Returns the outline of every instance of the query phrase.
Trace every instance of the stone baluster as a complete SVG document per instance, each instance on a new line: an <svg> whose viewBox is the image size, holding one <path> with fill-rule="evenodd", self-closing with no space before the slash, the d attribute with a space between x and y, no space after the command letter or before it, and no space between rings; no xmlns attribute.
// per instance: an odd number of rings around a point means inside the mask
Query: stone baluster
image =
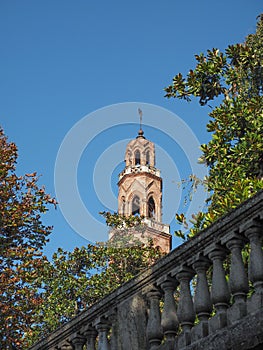
<svg viewBox="0 0 263 350"><path fill-rule="evenodd" d="M199 320L199 324L192 329L193 341L207 336L209 332L208 329L208 320L212 311L212 305L210 293L206 274L208 269L211 264L209 260L204 257L202 257L194 263L193 267L197 274L197 280L195 293L194 300L194 308Z"/></svg>
<svg viewBox="0 0 263 350"><path fill-rule="evenodd" d="M82 336L78 334L74 334L74 335L70 337L70 343L73 345L74 349L75 350L83 350L83 347L86 343L86 337Z"/></svg>
<svg viewBox="0 0 263 350"><path fill-rule="evenodd" d="M187 267L182 267L180 271L176 274L176 278L180 284L180 294L178 308L178 316L180 324L182 328L182 333L178 340L178 347L180 348L189 345L191 342L191 329L194 323L195 319L195 315L193 302L190 289L190 281L194 275L194 271Z"/></svg>
<svg viewBox="0 0 263 350"><path fill-rule="evenodd" d="M237 237L234 237L226 243L227 248L231 251L230 276L229 281L230 290L233 297L233 305L227 310L229 324L243 317L247 314L247 306L246 301L248 290L248 280L247 273L245 269L242 257L242 249L244 245L244 240Z"/></svg>
<svg viewBox="0 0 263 350"><path fill-rule="evenodd" d="M147 297L149 301L150 305L149 315L146 329L147 337L150 346L150 350L156 349L161 343L163 338L163 333L161 325L160 303L161 293L158 288L154 288L147 293Z"/></svg>
<svg viewBox="0 0 263 350"><path fill-rule="evenodd" d="M179 326L179 323L177 315L174 293L179 283L174 278L168 277L159 284L164 292L164 305L162 313L161 321L161 325L163 329L166 340L165 342L166 346L166 349L174 350L175 338L177 334Z"/></svg>
<svg viewBox="0 0 263 350"><path fill-rule="evenodd" d="M96 350L95 346L98 333L96 329L93 327L89 326L86 330L83 331L83 333L87 340L86 345L87 350Z"/></svg>
<svg viewBox="0 0 263 350"><path fill-rule="evenodd" d="M226 279L225 272L223 267L223 263L226 256L227 251L219 246L215 246L209 254L209 258L213 261L212 285L211 292L212 301L215 306L216 310L216 315L209 320L209 333L221 328L227 326L227 309L229 305L230 298L230 294L228 284Z"/></svg>
<svg viewBox="0 0 263 350"><path fill-rule="evenodd" d="M262 240L262 225L259 223L254 221L252 225L246 230L245 234L249 240L251 249L249 263L249 278L252 283L254 288L254 292L249 302L248 307L249 311L252 312L257 310L263 306L263 263Z"/></svg>
<svg viewBox="0 0 263 350"><path fill-rule="evenodd" d="M110 350L110 345L108 337L108 333L111 327L108 321L103 316L96 325L96 328L98 332L98 350Z"/></svg>

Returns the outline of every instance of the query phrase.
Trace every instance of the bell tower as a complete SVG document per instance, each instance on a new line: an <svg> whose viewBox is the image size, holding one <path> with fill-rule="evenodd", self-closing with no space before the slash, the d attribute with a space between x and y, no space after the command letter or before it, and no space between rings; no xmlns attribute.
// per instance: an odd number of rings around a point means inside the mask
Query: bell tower
<svg viewBox="0 0 263 350"><path fill-rule="evenodd" d="M162 223L162 179L160 175L160 171L155 166L155 147L154 143L146 139L141 126L137 136L127 144L125 155L125 169L119 174L118 189L118 213L125 216L136 215L144 216L144 223L146 228L143 234L139 237L139 233L135 235L142 241L146 241L150 237L153 241L154 245L159 247L163 252L168 253L171 249L171 237L168 225Z"/></svg>

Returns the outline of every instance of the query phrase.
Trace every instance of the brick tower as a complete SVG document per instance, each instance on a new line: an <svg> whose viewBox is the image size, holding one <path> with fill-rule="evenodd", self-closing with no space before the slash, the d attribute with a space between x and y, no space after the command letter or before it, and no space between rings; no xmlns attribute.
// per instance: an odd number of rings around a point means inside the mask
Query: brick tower
<svg viewBox="0 0 263 350"><path fill-rule="evenodd" d="M134 215L140 215L145 217L144 221L145 229L142 233L132 233L141 241L145 241L151 238L154 245L159 247L163 252L168 253L171 249L171 237L168 225L162 223L162 179L160 176L160 171L155 166L155 144L145 138L143 130L140 128L137 137L129 142L126 148L125 157L125 169L119 174L118 189L118 213L125 216Z"/></svg>

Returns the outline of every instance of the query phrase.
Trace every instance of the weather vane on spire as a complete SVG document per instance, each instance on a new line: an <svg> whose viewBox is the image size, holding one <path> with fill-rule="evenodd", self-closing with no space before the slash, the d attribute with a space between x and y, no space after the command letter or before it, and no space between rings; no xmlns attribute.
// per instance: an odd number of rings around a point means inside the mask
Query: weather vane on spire
<svg viewBox="0 0 263 350"><path fill-rule="evenodd" d="M138 111L140 118L140 129L142 129L142 111L139 107L138 110Z"/></svg>
<svg viewBox="0 0 263 350"><path fill-rule="evenodd" d="M138 132L138 136L136 137L142 137L144 138L143 134L144 134L143 130L142 129L142 110L139 108L138 107L138 111L140 118L140 128Z"/></svg>

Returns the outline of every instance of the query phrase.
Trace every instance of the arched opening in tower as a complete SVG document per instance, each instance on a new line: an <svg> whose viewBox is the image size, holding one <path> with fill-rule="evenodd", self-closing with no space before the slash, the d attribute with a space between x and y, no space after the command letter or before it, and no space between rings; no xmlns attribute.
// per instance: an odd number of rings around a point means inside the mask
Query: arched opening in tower
<svg viewBox="0 0 263 350"><path fill-rule="evenodd" d="M154 220L155 216L155 203L153 197L151 196L148 201L148 216L149 218L153 218Z"/></svg>
<svg viewBox="0 0 263 350"><path fill-rule="evenodd" d="M137 150L135 152L135 165L140 165L141 161L140 156L140 152L141 151Z"/></svg>
<svg viewBox="0 0 263 350"><path fill-rule="evenodd" d="M140 215L140 198L137 196L135 196L132 201L132 215Z"/></svg>

